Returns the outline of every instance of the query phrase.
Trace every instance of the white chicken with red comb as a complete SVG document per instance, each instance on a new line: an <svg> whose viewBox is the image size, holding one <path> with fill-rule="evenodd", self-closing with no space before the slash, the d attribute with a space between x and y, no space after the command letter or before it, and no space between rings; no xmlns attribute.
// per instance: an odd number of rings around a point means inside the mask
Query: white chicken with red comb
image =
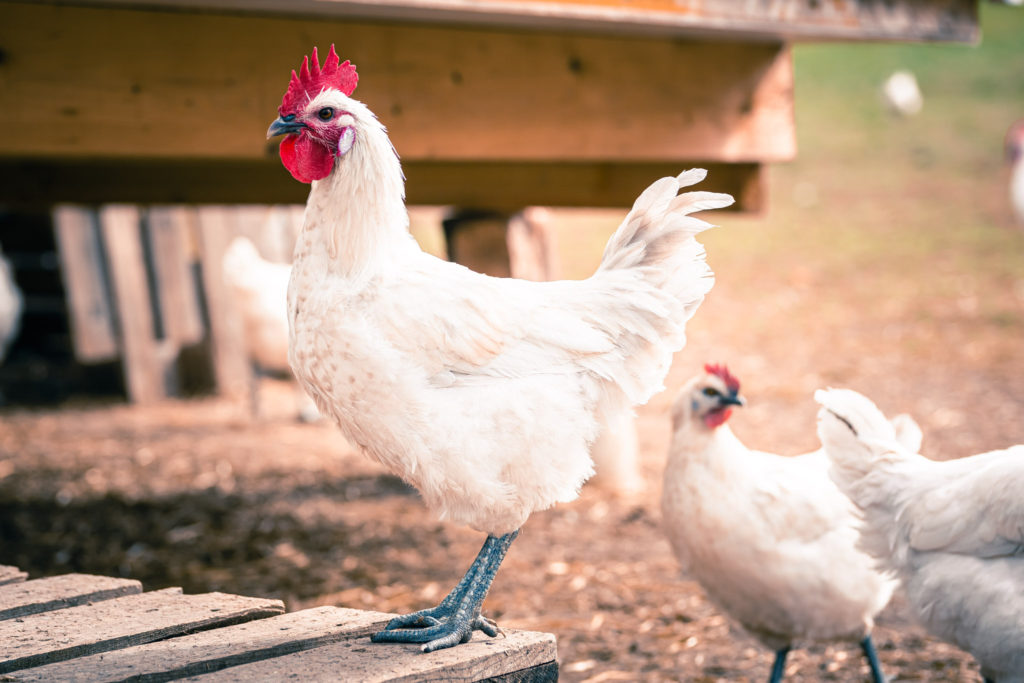
<svg viewBox="0 0 1024 683"><path fill-rule="evenodd" d="M365 105L351 97L358 78L350 62L341 63L332 47L322 67L315 52L293 76L267 137L282 135L281 160L296 179L312 184L302 231L296 245L288 294L291 368L323 413L333 418L354 444L419 490L427 506L438 515L488 534L486 541L467 573L437 607L396 618L373 640L421 643L425 652L466 642L476 629L495 636L498 627L479 610L506 552L530 513L573 498L594 469L588 451L603 413L644 402L660 389L673 354L685 344L684 327L714 283L696 234L711 226L687 214L731 205L731 196L706 192L677 193L706 177L700 168L658 180L643 192L609 242L597 273L585 280L545 282L489 277L424 253L409 234L401 165L383 126Z"/></svg>
<svg viewBox="0 0 1024 683"><path fill-rule="evenodd" d="M857 547L856 510L828 476L829 461L823 450L791 457L750 449L726 425L734 407L744 405L739 382L723 365L709 365L681 388L673 407L673 436L664 475L662 504L665 531L680 562L714 602L775 653L770 683L781 681L789 649L805 641L844 640L860 642L876 683L885 681L870 635L875 615L885 607L896 584L875 568L874 559ZM913 449L920 445L921 431L909 416L898 416L888 428Z"/></svg>

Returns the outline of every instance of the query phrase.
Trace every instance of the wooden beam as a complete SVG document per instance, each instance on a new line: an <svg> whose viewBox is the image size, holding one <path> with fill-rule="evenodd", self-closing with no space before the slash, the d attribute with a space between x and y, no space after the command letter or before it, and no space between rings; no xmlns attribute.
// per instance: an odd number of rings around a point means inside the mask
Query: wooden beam
<svg viewBox="0 0 1024 683"><path fill-rule="evenodd" d="M0 620L19 618L34 614L141 593L142 589L141 583L136 580L81 574L67 574L58 576L47 577L0 587Z"/></svg>
<svg viewBox="0 0 1024 683"><path fill-rule="evenodd" d="M54 230L66 295L75 356L78 361L88 364L114 360L118 357L119 349L114 312L111 303L110 285L104 265L98 221L95 210L79 206L61 205L53 211Z"/></svg>
<svg viewBox="0 0 1024 683"><path fill-rule="evenodd" d="M665 162L427 162L406 161L403 166L407 179L407 198L410 205L452 205L516 210L531 205L574 207L629 207L640 191L656 179L695 166L709 169L709 177L699 188L729 193L737 198L737 209L757 211L764 207L762 166L755 163L724 164L698 160ZM305 203L309 187L293 180L276 160L246 162L206 160L178 161L103 160L53 161L0 159L0 201L11 204L47 204L60 201L90 203L107 201L131 203Z"/></svg>
<svg viewBox="0 0 1024 683"><path fill-rule="evenodd" d="M322 16L508 27L648 35L679 35L751 40L885 40L974 42L978 39L977 0L847 0L843 2L809 2L805 0L779 0L741 3L734 0L477 0L471 3L464 0L174 0L147 0L149 6L318 15ZM93 4L141 4L136 0L92 0Z"/></svg>
<svg viewBox="0 0 1024 683"><path fill-rule="evenodd" d="M771 162L791 159L795 153L790 55L782 43L701 42L668 36L630 37L339 20L116 8L2 2L3 87L0 91L0 129L18 133L0 138L0 158L118 158L264 160L277 154L264 138L291 73L315 44L323 48L333 43L360 68L359 96L389 128L397 150L407 162L480 161L546 162L621 161L646 163L700 159L723 162Z"/></svg>

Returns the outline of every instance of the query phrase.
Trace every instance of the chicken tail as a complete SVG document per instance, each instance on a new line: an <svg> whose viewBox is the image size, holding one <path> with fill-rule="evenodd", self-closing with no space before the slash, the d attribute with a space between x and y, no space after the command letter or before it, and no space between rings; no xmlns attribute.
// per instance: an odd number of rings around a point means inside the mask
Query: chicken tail
<svg viewBox="0 0 1024 683"><path fill-rule="evenodd" d="M691 169L675 177L665 177L653 183L637 198L631 210L608 242L595 278L604 284L606 291L616 302L617 320L622 329L611 333L616 339L624 363L616 363L614 368L594 367L595 371L618 386L624 392L627 404L642 404L661 387L673 354L685 345L685 326L713 285L713 275L706 262L704 247L693 238L712 225L688 214L726 207L735 201L730 195L710 192L687 192L679 195L679 189L702 181L708 173L703 169Z"/></svg>

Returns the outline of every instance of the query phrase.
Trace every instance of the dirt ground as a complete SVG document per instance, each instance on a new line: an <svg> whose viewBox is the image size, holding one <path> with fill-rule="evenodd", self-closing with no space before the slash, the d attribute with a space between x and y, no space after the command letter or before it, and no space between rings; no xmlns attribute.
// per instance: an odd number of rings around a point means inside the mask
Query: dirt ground
<svg viewBox="0 0 1024 683"><path fill-rule="evenodd" d="M67 406L54 410L9 410L0 416L0 563L17 565L37 576L75 571L134 577L150 589L176 585L191 593L216 590L283 598L292 610L326 603L399 612L434 605L467 566L483 538L468 530L433 520L411 489L352 450L330 424L298 424L290 385L269 379L262 386L263 417L251 420L245 406L210 398L139 408L119 404ZM766 679L772 656L710 605L696 584L680 573L659 528L660 471L668 438L669 391L638 412L645 492L626 500L588 484L580 500L534 515L511 550L484 608L504 626L556 633L563 681L756 681ZM845 343L871 352L867 327L854 325L830 344L810 333L770 342L771 335L757 336L757 352L745 352L739 327L756 330L756 316L738 316L726 295L691 327L690 346L679 355L667 385L676 387L704 359L731 359L751 405L732 420L739 436L761 447L794 454L814 447L812 389L827 383L857 387L874 396L886 411L898 408L917 414L939 458L995 446L1006 437L1021 437L1019 425L1006 426L1024 400L1010 370L1022 367L1020 348L979 334L983 372L972 363L947 363L939 373L930 353L879 355L870 362L853 362L842 355ZM899 680L932 681L980 680L969 656L933 639L908 622L898 600L882 614L875 638L885 670ZM791 654L786 674L789 681L867 680L867 668L854 644L820 644ZM758 292L764 307L796 306L787 290ZM907 387L919 388L907 406Z"/></svg>

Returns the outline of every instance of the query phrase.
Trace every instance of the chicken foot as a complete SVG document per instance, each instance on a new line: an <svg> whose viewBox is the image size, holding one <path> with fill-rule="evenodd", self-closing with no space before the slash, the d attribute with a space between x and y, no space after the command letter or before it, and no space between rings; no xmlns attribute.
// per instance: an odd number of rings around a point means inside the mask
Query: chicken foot
<svg viewBox="0 0 1024 683"><path fill-rule="evenodd" d="M500 632L495 622L480 614L481 607L498 569L519 530L499 537L488 536L476 558L460 581L437 606L394 618L379 632L371 637L372 642L423 642L422 651L428 652L449 647L468 641L474 630L480 630L492 638Z"/></svg>
<svg viewBox="0 0 1024 683"><path fill-rule="evenodd" d="M868 662L872 675L873 683L885 683L886 679L883 673L872 641L869 634L860 643L861 648ZM788 646L777 651L770 676L769 683L780 683L783 677L785 660L790 650Z"/></svg>

